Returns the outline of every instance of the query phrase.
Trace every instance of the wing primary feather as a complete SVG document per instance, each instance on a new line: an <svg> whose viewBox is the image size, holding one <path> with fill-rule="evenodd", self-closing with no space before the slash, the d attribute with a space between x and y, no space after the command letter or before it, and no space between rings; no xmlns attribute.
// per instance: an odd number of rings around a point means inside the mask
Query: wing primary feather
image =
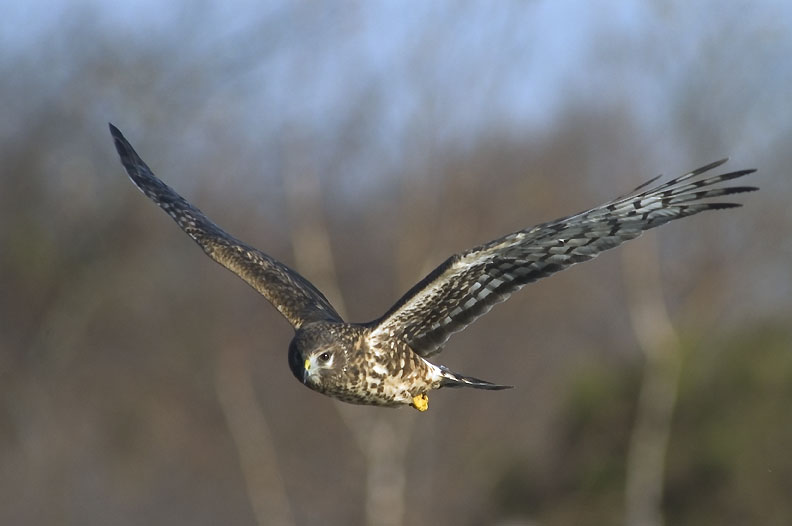
<svg viewBox="0 0 792 526"><path fill-rule="evenodd" d="M204 214L158 178L154 174L129 143L117 127L109 123L110 132L122 163L135 186L161 208L214 260L237 275L271 302L296 329L312 321L342 321L340 317L322 293L300 274L268 255L236 239L215 224Z"/></svg>
<svg viewBox="0 0 792 526"><path fill-rule="evenodd" d="M419 354L426 357L440 351L450 335L461 330L525 285L581 262L591 259L600 253L638 236L644 231L677 219L709 210L734 208L742 205L737 203L713 202L709 199L758 190L753 186L713 186L754 173L754 169L740 170L702 178L705 173L724 164L726 157L655 186L658 177L653 178L626 195L580 213L512 233L449 258L413 287L380 318L369 323L374 332L387 331L404 340Z"/></svg>

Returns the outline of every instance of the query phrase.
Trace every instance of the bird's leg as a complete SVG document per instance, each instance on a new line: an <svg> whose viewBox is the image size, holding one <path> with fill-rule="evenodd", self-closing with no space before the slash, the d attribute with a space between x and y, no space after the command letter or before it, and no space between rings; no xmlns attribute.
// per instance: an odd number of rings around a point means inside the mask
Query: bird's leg
<svg viewBox="0 0 792 526"><path fill-rule="evenodd" d="M423 393L412 398L412 406L419 411L423 412L428 410L428 396Z"/></svg>

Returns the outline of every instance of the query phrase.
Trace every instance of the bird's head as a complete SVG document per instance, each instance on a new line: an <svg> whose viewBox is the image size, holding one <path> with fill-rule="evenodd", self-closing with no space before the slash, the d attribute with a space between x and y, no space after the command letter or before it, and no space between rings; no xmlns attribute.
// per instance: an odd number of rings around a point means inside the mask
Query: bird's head
<svg viewBox="0 0 792 526"><path fill-rule="evenodd" d="M339 384L346 370L348 346L342 332L337 324L330 324L322 323L309 325L298 330L291 342L289 348L289 365L292 372L297 379L312 389L324 392L333 390L334 385Z"/></svg>

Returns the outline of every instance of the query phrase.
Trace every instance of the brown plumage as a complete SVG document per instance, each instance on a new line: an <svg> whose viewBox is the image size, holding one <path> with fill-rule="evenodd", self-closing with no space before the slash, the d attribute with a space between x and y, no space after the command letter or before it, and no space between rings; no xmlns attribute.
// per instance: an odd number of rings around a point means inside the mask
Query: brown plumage
<svg viewBox="0 0 792 526"><path fill-rule="evenodd" d="M705 177L701 175L727 162L721 160L644 191L657 177L627 195L586 211L516 232L450 257L410 290L380 318L365 324L345 323L322 293L301 275L270 256L230 236L154 175L119 131L111 123L110 128L120 159L133 183L168 214L213 259L239 276L274 305L296 330L288 352L290 369L299 381L319 392L350 403L390 406L410 404L422 411L428 407L427 391L444 387L470 387L495 390L509 387L464 376L425 360L440 351L452 333L458 332L525 285L593 257L656 226L704 211L735 207L740 204L706 201L714 198L757 189L749 186L719 187L714 185L755 172L749 169Z"/></svg>

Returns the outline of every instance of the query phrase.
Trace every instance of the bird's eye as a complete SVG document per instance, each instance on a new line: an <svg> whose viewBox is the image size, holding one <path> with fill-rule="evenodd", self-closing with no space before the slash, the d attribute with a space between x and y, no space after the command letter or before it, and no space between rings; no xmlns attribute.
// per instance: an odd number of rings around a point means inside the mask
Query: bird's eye
<svg viewBox="0 0 792 526"><path fill-rule="evenodd" d="M331 354L328 352L322 352L318 357L320 362L325 363L326 363L330 360Z"/></svg>

